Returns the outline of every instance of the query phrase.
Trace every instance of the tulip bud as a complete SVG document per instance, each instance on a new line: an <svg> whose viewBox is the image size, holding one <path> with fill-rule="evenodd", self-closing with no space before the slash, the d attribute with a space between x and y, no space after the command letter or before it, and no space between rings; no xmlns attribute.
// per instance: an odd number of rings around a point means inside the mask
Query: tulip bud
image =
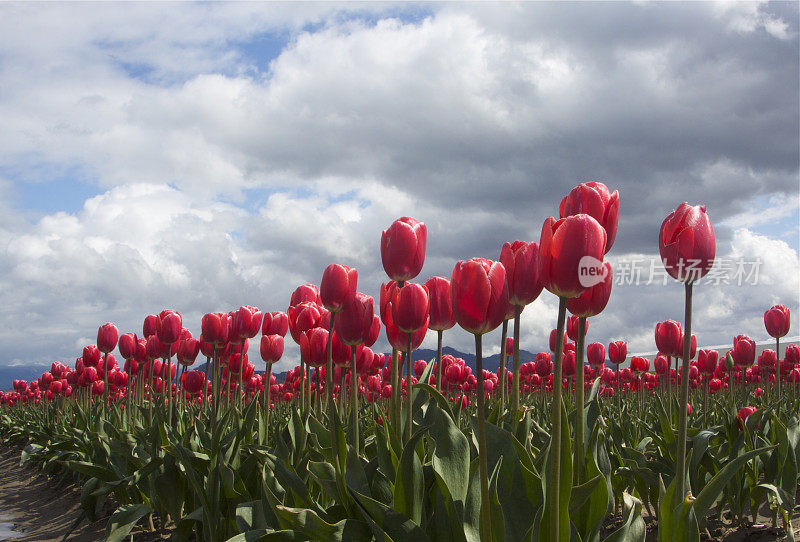
<svg viewBox="0 0 800 542"><path fill-rule="evenodd" d="M424 286L427 290L429 299L429 313L430 317L429 328L433 330L440 331L451 329L455 324L450 295L450 280L444 277L435 276L428 279Z"/></svg>
<svg viewBox="0 0 800 542"><path fill-rule="evenodd" d="M604 228L607 238L605 252L607 253L614 243L618 225L619 201L618 190L611 193L605 184L599 182L591 181L586 183L582 183L576 187L561 201L559 209L561 218L582 213L590 215Z"/></svg>
<svg viewBox="0 0 800 542"><path fill-rule="evenodd" d="M704 276L711 269L715 257L716 243L714 229L707 214L705 205L691 206L685 202L663 220L659 236L659 249L664 266L669 275L682 282L693 282Z"/></svg>
<svg viewBox="0 0 800 542"><path fill-rule="evenodd" d="M111 323L105 323L98 329L97 340L97 344L98 348L101 352L106 354L112 351L116 348L119 335L117 327Z"/></svg>
<svg viewBox="0 0 800 542"><path fill-rule="evenodd" d="M460 261L456 264L451 280L451 302L455 319L462 328L473 334L481 334L486 333L498 327L503 321L508 311L508 287L506 283L505 270L501 263L481 258L473 258L466 261Z"/></svg>
<svg viewBox="0 0 800 542"><path fill-rule="evenodd" d="M389 278L398 282L404 282L415 278L420 272L424 263L426 249L427 231L425 224L411 217L401 217L393 222L390 227L382 232L380 245L381 251L381 257L384 269Z"/></svg>

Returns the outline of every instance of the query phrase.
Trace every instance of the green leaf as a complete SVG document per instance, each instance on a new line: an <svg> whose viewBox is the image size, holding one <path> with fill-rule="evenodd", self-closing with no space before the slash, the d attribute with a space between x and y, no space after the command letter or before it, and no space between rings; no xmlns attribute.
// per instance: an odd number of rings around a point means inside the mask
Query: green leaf
<svg viewBox="0 0 800 542"><path fill-rule="evenodd" d="M646 525L642 515L642 502L624 491L622 496L624 505L624 510L623 514L624 522L620 527L603 540L605 542L644 542L646 538Z"/></svg>
<svg viewBox="0 0 800 542"><path fill-rule="evenodd" d="M394 490L393 508L409 517L417 524L421 524L423 499L424 480L421 462L415 451L416 444L428 429L427 426L417 430L408 442L403 450L398 467Z"/></svg>
<svg viewBox="0 0 800 542"><path fill-rule="evenodd" d="M429 433L435 444L432 456L432 467L444 483L448 496L454 501L459 502L462 508L467 494L469 480L464 474L469 471L470 456L468 440L449 415L434 402L428 406L423 423L430 426Z"/></svg>
<svg viewBox="0 0 800 542"><path fill-rule="evenodd" d="M315 540L337 542L366 542L372 539L372 532L365 523L354 519L345 519L333 524L328 523L323 520L312 510L286 507L282 506L275 506L275 513L290 525L295 530Z"/></svg>
<svg viewBox="0 0 800 542"><path fill-rule="evenodd" d="M106 542L121 542L130 532L136 524L145 516L151 512L150 507L144 504L127 504L119 507L112 515L108 522L106 529Z"/></svg>
<svg viewBox="0 0 800 542"><path fill-rule="evenodd" d="M429 540L424 530L407 516L379 502L356 491L349 489L351 495L357 503L361 513L371 526L373 532L379 530L375 537L379 541L382 537L399 542L410 540L425 542Z"/></svg>

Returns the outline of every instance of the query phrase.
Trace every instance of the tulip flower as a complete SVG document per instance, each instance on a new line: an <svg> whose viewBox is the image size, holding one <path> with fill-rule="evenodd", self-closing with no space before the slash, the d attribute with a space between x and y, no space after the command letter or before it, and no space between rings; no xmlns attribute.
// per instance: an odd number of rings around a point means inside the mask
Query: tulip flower
<svg viewBox="0 0 800 542"><path fill-rule="evenodd" d="M181 316L178 312L170 310L166 310L159 314L160 323L156 334L160 342L169 345L179 340L182 329L182 320Z"/></svg>
<svg viewBox="0 0 800 542"><path fill-rule="evenodd" d="M535 242L525 242L517 240L512 243L505 243L501 249L500 261L506 269L506 276L509 292L509 302L513 307L514 326L513 333L514 346L511 354L513 375L512 388L512 403L511 408L513 412L519 411L519 396L520 376L519 363L520 315L525 306L533 302L540 294L543 288L540 278L539 265L539 245ZM505 361L502 360L501 366L505 368ZM505 394L504 383L502 389Z"/></svg>
<svg viewBox="0 0 800 542"><path fill-rule="evenodd" d="M734 339L733 357L736 364L741 367L748 367L754 364L756 346L754 341L745 335L737 335Z"/></svg>
<svg viewBox="0 0 800 542"><path fill-rule="evenodd" d="M322 302L319 290L314 284L304 284L295 289L292 295L291 293L289 306L295 306L305 302L310 302L321 306Z"/></svg>
<svg viewBox="0 0 800 542"><path fill-rule="evenodd" d="M602 366L605 361L605 356L606 352L605 347L602 343L596 342L589 344L586 349L587 353L587 359L590 365L595 368Z"/></svg>
<svg viewBox="0 0 800 542"><path fill-rule="evenodd" d="M788 334L790 327L790 310L785 306L780 304L772 307L764 313L764 322L768 334L776 339L776 348L775 352L780 352L780 338ZM779 367L776 365L775 380L776 388L778 397L780 397L780 376Z"/></svg>
<svg viewBox="0 0 800 542"><path fill-rule="evenodd" d="M120 354L125 360L127 360L135 358L138 342L136 334L128 332L119 337L118 345Z"/></svg>
<svg viewBox="0 0 800 542"><path fill-rule="evenodd" d="M336 332L341 341L350 346L351 351L350 396L351 420L351 432L356 449L360 448L358 420L357 392L358 388L357 346L361 344L368 338L374 319L374 300L371 296L357 292L353 297L349 299L343 304L342 309L335 321ZM427 320L427 291L417 284L424 294L425 300L425 317ZM329 400L329 408L333 408L332 393ZM408 290L413 291L409 284L400 291ZM331 385L333 381L329 380L325 385Z"/></svg>
<svg viewBox="0 0 800 542"><path fill-rule="evenodd" d="M655 331L655 341L658 351L668 356L675 357L681 357L682 353L683 334L681 330L681 324L673 320L668 320L663 322L656 324Z"/></svg>
<svg viewBox="0 0 800 542"><path fill-rule="evenodd" d="M156 335L159 327L160 327L160 317L157 315L149 315L145 317L143 324L143 338L146 339L152 335Z"/></svg>
<svg viewBox="0 0 800 542"><path fill-rule="evenodd" d="M250 306L242 306L231 314L231 335L228 339L232 342L242 342L254 337L261 329L263 315L261 311L254 307Z"/></svg>
<svg viewBox="0 0 800 542"><path fill-rule="evenodd" d="M659 249L663 264L668 274L677 280L685 283L685 320L683 334L682 374L688 375L691 344L691 312L692 284L707 273L713 265L716 249L715 234L704 205L691 206L684 202L663 220L659 234ZM679 411L677 465L676 471L677 483L677 498L681 503L685 497L687 431L688 427L686 412ZM680 404L688 404L689 378L681 378Z"/></svg>
<svg viewBox="0 0 800 542"><path fill-rule="evenodd" d="M436 384L441 391L442 375L441 368L443 332L452 328L455 324L450 297L450 282L448 278L437 276L429 278L424 285L428 292L429 302L429 328L437 332L437 351L435 363L437 372L436 379Z"/></svg>
<svg viewBox="0 0 800 542"><path fill-rule="evenodd" d="M649 361L646 357L634 356L631 360L631 369L636 373L646 373L649 369Z"/></svg>
<svg viewBox="0 0 800 542"><path fill-rule="evenodd" d="M193 364L200 351L200 340L193 338L188 338L179 342L177 357L179 363L185 366L189 366Z"/></svg>
<svg viewBox="0 0 800 542"><path fill-rule="evenodd" d="M288 330L288 317L286 313L281 311L273 311L273 312L264 313L262 323L262 335L279 335L284 338Z"/></svg>
<svg viewBox="0 0 800 542"><path fill-rule="evenodd" d="M707 375L714 374L719 361L719 355L718 351L714 350L703 349L699 351L698 356L697 365L700 372Z"/></svg>
<svg viewBox="0 0 800 542"><path fill-rule="evenodd" d="M797 344L789 344L785 350L785 361L794 364L800 363L800 346Z"/></svg>
<svg viewBox="0 0 800 542"><path fill-rule="evenodd" d="M659 235L659 248L664 266L669 275L682 282L694 282L701 278L711 269L715 257L716 243L714 230L707 213L704 205L692 206L684 202L663 221Z"/></svg>
<svg viewBox="0 0 800 542"><path fill-rule="evenodd" d="M610 363L614 363L618 366L626 360L627 356L627 342L620 340L609 343L608 348L608 356Z"/></svg>
<svg viewBox="0 0 800 542"><path fill-rule="evenodd" d="M401 217L393 222L390 227L382 232L380 245L383 267L390 279L401 284L416 277L420 272L424 263L427 238L427 229L425 224L411 217Z"/></svg>
<svg viewBox="0 0 800 542"><path fill-rule="evenodd" d="M664 354L659 353L654 359L654 368L656 373L669 380L669 374L670 370L668 358ZM633 364L633 358L632 360L632 366Z"/></svg>
<svg viewBox="0 0 800 542"><path fill-rule="evenodd" d="M195 395L200 393L206 389L206 379L204 373L198 370L185 371L181 377L181 386L185 392L191 395Z"/></svg>
<svg viewBox="0 0 800 542"><path fill-rule="evenodd" d="M98 329L97 338L97 347L103 354L107 354L115 349L117 345L119 334L117 327L111 323L105 323Z"/></svg>
<svg viewBox="0 0 800 542"><path fill-rule="evenodd" d="M356 269L340 264L331 264L324 270L320 286L320 298L324 307L332 313L337 313L341 311L344 304L352 298L356 293L358 273Z"/></svg>
<svg viewBox="0 0 800 542"><path fill-rule="evenodd" d="M566 315L567 301L582 294L585 290L604 278L602 274L606 268L601 264L606 250L607 234L598 221L590 215L582 213L568 216L557 221L551 216L543 224L540 243L539 268L543 287L560 298L556 338L563 334ZM556 340L553 393L554 393L551 416L553 423L550 452L550 480L560 480L560 446L562 427L561 413L562 405L562 344ZM543 538L561 539L563 530L568 530L569 525L560 525L558 484L550 484L546 500L550 513L549 532L540 534Z"/></svg>
<svg viewBox="0 0 800 542"><path fill-rule="evenodd" d="M562 200L559 209L561 218L582 213L592 216L605 230L607 237L605 252L608 252L614 243L618 225L619 203L619 196L617 191L611 193L605 184L599 182L591 181L577 186Z"/></svg>
<svg viewBox="0 0 800 542"><path fill-rule="evenodd" d="M480 530L482 539L491 540L491 524L488 489L488 474L484 408L483 369L482 362L481 339L482 335L498 327L503 321L507 313L509 294L504 267L502 263L480 258L475 258L465 261L459 261L455 266L451 280L451 301L454 315L458 324L467 331L475 335L477 376L477 406L480 480L481 484L481 517Z"/></svg>

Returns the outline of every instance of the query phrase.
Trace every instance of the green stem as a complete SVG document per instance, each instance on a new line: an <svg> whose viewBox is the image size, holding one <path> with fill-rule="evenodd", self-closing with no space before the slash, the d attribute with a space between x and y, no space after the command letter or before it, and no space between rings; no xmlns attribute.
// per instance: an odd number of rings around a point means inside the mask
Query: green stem
<svg viewBox="0 0 800 542"><path fill-rule="evenodd" d="M262 414L263 422L261 444L265 446L268 444L269 414L270 414L270 399L271 389L270 385L272 364L267 362L264 377L264 381L262 399Z"/></svg>
<svg viewBox="0 0 800 542"><path fill-rule="evenodd" d="M562 337L563 337L566 313L567 298L561 297L559 301L559 308L557 326L556 355L554 365L553 392L553 398L551 416L552 422L550 456L551 471L547 489L551 515L550 522L551 531L549 540L560 540L560 494L559 490L561 465L561 435L562 431L561 414L563 383L562 363L563 345Z"/></svg>
<svg viewBox="0 0 800 542"><path fill-rule="evenodd" d="M585 456L584 441L584 420L585 416L584 407L584 348L586 328L586 317L580 317L578 324L578 337L576 343L576 360L575 375L576 379L575 394L576 413L575 424L574 471L574 479L576 484L583 483L583 469Z"/></svg>
<svg viewBox="0 0 800 542"><path fill-rule="evenodd" d="M519 351L520 329L520 325L522 306L515 306L513 334L514 334L513 357L512 403L511 408L514 417L513 419L515 426L519 418L520 398L520 362Z"/></svg>
<svg viewBox="0 0 800 542"><path fill-rule="evenodd" d="M501 341L500 356L500 360L498 372L499 386L500 412L503 412L505 408L506 398L506 377L505 373L506 365L506 343L508 327L508 320L503 320L502 325Z"/></svg>
<svg viewBox="0 0 800 542"><path fill-rule="evenodd" d="M103 408L102 406L103 417L105 420L107 412L106 412L108 400L108 375L107 358L108 354L104 352L103 361L104 382L103 399Z"/></svg>
<svg viewBox="0 0 800 542"><path fill-rule="evenodd" d="M413 364L412 361L412 333L407 333L407 346L405 363L406 367L406 389L407 391L405 407L406 414L405 429L405 434L404 442L407 442L411 438L412 432L412 394L411 369Z"/></svg>
<svg viewBox="0 0 800 542"><path fill-rule="evenodd" d="M442 358L442 351L443 331L438 329L437 334L437 343L436 366L437 370L436 381L437 387L441 393L443 391L442 372L441 360Z"/></svg>
<svg viewBox="0 0 800 542"><path fill-rule="evenodd" d="M350 397L351 413L351 430L353 441L353 446L357 452L360 450L359 429L357 396L358 386L357 361L357 347L352 344L351 349Z"/></svg>
<svg viewBox="0 0 800 542"><path fill-rule="evenodd" d="M680 396L678 411L678 447L676 475L678 480L676 495L680 498L680 503L684 500L686 493L685 483L686 477L687 421L686 406L688 402L689 388L689 371L691 335L692 284L688 281L685 285L685 322L683 355L681 371Z"/></svg>
<svg viewBox="0 0 800 542"><path fill-rule="evenodd" d="M780 417L781 402L780 399L780 386L781 388L780 379L781 375L780 370L780 339L776 337L776 362L775 377L776 401L777 401L776 408L776 414Z"/></svg>
<svg viewBox="0 0 800 542"><path fill-rule="evenodd" d="M399 377L399 373L398 350L393 348L392 352L391 367L391 402L390 406L392 427L395 433L395 436L399 436L400 420L400 400Z"/></svg>
<svg viewBox="0 0 800 542"><path fill-rule="evenodd" d="M491 533L491 521L489 495L488 470L484 405L484 388L482 358L482 343L480 334L475 334L477 383L478 387L477 392L477 414L478 436L478 448L480 479L481 497L480 526L481 540L486 541L492 540Z"/></svg>

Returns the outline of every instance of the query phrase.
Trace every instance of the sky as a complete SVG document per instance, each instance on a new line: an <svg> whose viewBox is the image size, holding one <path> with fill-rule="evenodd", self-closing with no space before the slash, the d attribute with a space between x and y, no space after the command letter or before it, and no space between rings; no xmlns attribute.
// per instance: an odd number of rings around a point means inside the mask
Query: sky
<svg viewBox="0 0 800 542"><path fill-rule="evenodd" d="M794 313L789 336L800 335L799 184L800 165L798 3L643 3L228 3L1 3L0 16L0 366L73 362L106 320L140 335L144 316L168 308L180 311L186 327L199 335L201 315L252 304L264 311L285 310L294 287L319 281L327 264L342 263L359 269L359 290L377 297L384 276L379 253L380 232L400 216L414 216L428 225L428 250L420 281L434 275L450 277L456 261L476 256L497 259L505 241L538 241L544 219L557 214L559 201L578 183L597 179L620 193L619 233L609 258L616 271L611 300L603 314L589 321L588 341L629 340L629 353L654 351L653 326L664 319L683 321L683 286L671 279L664 284L656 243L661 220L682 201L705 205L716 230L718 259L714 278L695 286L693 324L700 346L729 344L739 332L764 341L763 311L780 302ZM557 299L546 291L522 313L522 349L543 351L556 319ZM445 343L472 352L472 335L456 329L445 333ZM299 349L288 339L278 372L299 362ZM498 331L483 340L488 355L499 350ZM435 346L435 333L423 344ZM382 337L375 349L388 349Z"/></svg>

